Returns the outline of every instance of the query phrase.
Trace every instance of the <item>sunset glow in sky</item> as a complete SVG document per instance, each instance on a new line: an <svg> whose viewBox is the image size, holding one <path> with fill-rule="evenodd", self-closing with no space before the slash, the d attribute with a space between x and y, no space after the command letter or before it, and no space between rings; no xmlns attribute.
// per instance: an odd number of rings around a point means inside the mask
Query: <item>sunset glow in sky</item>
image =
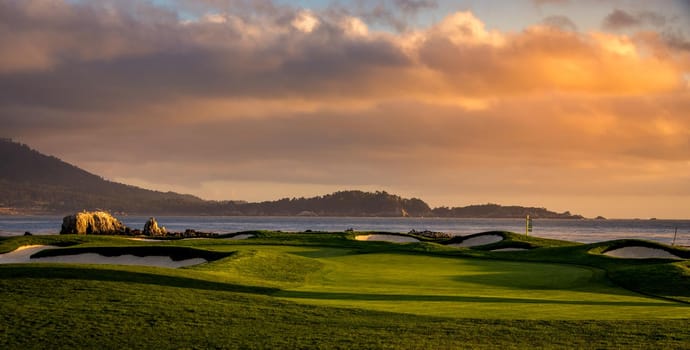
<svg viewBox="0 0 690 350"><path fill-rule="evenodd" d="M690 218L690 1L560 0L477 1L411 0L350 1L222 0L0 0L0 136L14 139L112 180L159 190L189 193L208 199L266 200L324 194L345 189L384 190L406 197L420 197L433 206L491 203L545 207L589 216Z"/></svg>

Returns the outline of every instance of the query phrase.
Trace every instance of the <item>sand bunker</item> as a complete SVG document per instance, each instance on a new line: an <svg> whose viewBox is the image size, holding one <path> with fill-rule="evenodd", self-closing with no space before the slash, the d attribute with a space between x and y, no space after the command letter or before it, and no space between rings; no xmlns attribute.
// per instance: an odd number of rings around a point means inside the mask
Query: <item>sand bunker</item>
<svg viewBox="0 0 690 350"><path fill-rule="evenodd" d="M91 253L83 253L85 254L68 255L31 259L30 262L45 263L64 263L87 264L133 265L140 266L150 266L172 268L177 268L187 266L195 265L207 262L207 260L200 258L196 258L177 261L173 261L169 256L150 256L140 257L132 255L124 255L111 257L107 257L99 254Z"/></svg>
<svg viewBox="0 0 690 350"><path fill-rule="evenodd" d="M651 259L655 258L662 259L677 259L682 260L682 258L669 252L662 249L656 248L652 248L640 246L632 246L620 248L605 252L604 255L620 258L639 259Z"/></svg>
<svg viewBox="0 0 690 350"><path fill-rule="evenodd" d="M459 247L470 247L486 245L502 241L504 239L501 235L493 234L487 234L485 235L481 235L470 238L464 240L460 243L454 244L448 244L448 246Z"/></svg>
<svg viewBox="0 0 690 350"><path fill-rule="evenodd" d="M383 234L373 234L369 235L360 235L356 236L356 240L363 241L382 241L396 243L404 243L419 242L419 240L415 238L411 237L395 235Z"/></svg>
<svg viewBox="0 0 690 350"><path fill-rule="evenodd" d="M494 249L490 251L493 252L507 252L522 251L526 251L529 249L521 248L501 248L499 249Z"/></svg>
<svg viewBox="0 0 690 350"><path fill-rule="evenodd" d="M28 245L26 246L22 246L13 251L4 254L0 254L0 264L22 263L26 263L30 262L30 256L42 250L46 249L59 248L55 246L43 245Z"/></svg>
<svg viewBox="0 0 690 350"><path fill-rule="evenodd" d="M50 257L38 258L31 259L31 255L45 249L59 248L54 246L40 245L33 245L31 246L23 246L11 252L4 254L0 254L0 264L23 263L62 263L95 264L127 265L146 266L150 266L172 268L195 265L207 262L207 260L200 258L196 258L177 261L173 261L169 256L152 256L140 257L132 255L124 255L111 257L107 257L99 254L91 253Z"/></svg>
<svg viewBox="0 0 690 350"><path fill-rule="evenodd" d="M225 239L238 240L252 238L256 237L255 236L254 234L239 234L232 237L227 238Z"/></svg>
<svg viewBox="0 0 690 350"><path fill-rule="evenodd" d="M165 240L154 239L140 238L139 238L129 238L127 239L132 240L146 242L160 242Z"/></svg>

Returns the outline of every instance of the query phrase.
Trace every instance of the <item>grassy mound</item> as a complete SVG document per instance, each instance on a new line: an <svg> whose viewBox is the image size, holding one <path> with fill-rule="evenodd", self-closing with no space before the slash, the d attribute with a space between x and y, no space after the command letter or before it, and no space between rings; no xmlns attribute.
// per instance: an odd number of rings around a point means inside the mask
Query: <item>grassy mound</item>
<svg viewBox="0 0 690 350"><path fill-rule="evenodd" d="M304 283L310 274L319 270L324 265L317 260L303 257L291 254L287 254L270 251L254 250L246 250L235 253L228 259L194 268L200 271L220 273L226 277L234 277L235 280L250 284L273 285L280 282L289 283Z"/></svg>
<svg viewBox="0 0 690 350"><path fill-rule="evenodd" d="M654 264L642 266L624 267L613 269L609 272L610 278L626 288L650 295L654 295L677 300L690 304L690 262L686 261L684 262L662 264Z"/></svg>

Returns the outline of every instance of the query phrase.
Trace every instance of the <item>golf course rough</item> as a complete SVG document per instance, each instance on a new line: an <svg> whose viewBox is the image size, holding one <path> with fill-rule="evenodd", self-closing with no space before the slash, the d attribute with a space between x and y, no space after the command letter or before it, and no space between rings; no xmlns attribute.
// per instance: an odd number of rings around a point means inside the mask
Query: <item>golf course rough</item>
<svg viewBox="0 0 690 350"><path fill-rule="evenodd" d="M690 297L688 260L678 261L619 259L589 252L596 246L554 241L551 248L543 239L529 244L540 244L539 250L497 252L452 248L434 243L399 243L358 241L343 233L321 233L299 234L263 232L255 239L238 240L217 239L159 242L140 242L117 237L60 236L20 237L0 240L0 252L10 252L23 245L69 246L68 252L92 251L108 255L125 252L136 254L166 251L181 259L196 255L215 257L207 263L176 269L140 266L73 264L0 264L0 307L4 310L0 319L0 348L144 347L263 348L538 348L687 348L690 342L687 326L690 315L690 305L682 301ZM655 275L664 276L641 294L634 291ZM517 246L525 244L508 236L501 244Z"/></svg>

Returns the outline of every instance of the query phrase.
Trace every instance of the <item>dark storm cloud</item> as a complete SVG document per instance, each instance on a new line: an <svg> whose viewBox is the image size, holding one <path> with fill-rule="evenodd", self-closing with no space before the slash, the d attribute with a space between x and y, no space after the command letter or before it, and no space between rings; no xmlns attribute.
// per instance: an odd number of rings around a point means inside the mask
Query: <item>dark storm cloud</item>
<svg viewBox="0 0 690 350"><path fill-rule="evenodd" d="M357 86L341 84L337 92L329 88L337 82L368 75L379 67L398 67L408 65L410 60L388 40L382 38L352 39L342 29L331 23L323 23L308 35L299 32L289 24L295 12L274 12L275 16L256 20L248 18L230 18L227 23L200 22L183 24L173 15L162 10L152 13L159 21L140 21L125 8L112 12L109 8L88 4L59 4L57 10L48 6L35 14L27 3L3 3L0 28L12 28L13 35L0 35L0 42L8 54L0 62L0 101L4 105L25 105L64 108L96 109L103 108L130 108L141 103L153 103L178 96L275 96L320 93L367 92ZM30 57L18 56L25 47L37 58L33 63ZM266 22L282 32L262 31ZM8 39L16 36L22 37L21 42ZM18 55L16 60L10 57L14 51ZM250 37L257 30L259 37Z"/></svg>
<svg viewBox="0 0 690 350"><path fill-rule="evenodd" d="M297 55L289 55L277 47L249 53L232 50L214 51L193 51L174 53L160 53L111 61L100 61L75 64L63 63L47 72L22 72L5 74L0 80L0 102L6 105L17 104L63 108L126 108L145 103L153 103L180 95L191 96L268 96L272 97L311 94L332 94L327 87L340 80L365 74L379 66L393 67L407 64L405 57L384 42L342 42L328 47L305 43L307 52ZM339 92L360 93L358 87L341 85Z"/></svg>
<svg viewBox="0 0 690 350"><path fill-rule="evenodd" d="M29 1L0 2L0 45L3 49L3 54L0 58L0 72L42 69L46 70L66 62L80 62L94 60L105 60L128 56L145 55L149 53L173 49L181 32L175 27L178 18L174 13L138 2L136 6L125 6L134 3L129 1L119 2L115 5L94 3L83 3L72 5L59 1Z"/></svg>

